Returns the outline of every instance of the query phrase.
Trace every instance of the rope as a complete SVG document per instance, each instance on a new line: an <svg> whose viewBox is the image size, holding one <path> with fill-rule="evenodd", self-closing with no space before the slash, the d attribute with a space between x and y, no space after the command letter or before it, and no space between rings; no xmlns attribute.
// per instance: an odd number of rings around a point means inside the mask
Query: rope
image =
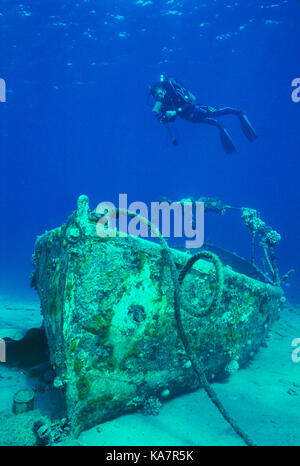
<svg viewBox="0 0 300 466"><path fill-rule="evenodd" d="M247 435L237 424L226 409L218 397L215 391L211 386L208 381L205 374L205 369L203 365L196 357L192 349L183 326L180 307L180 292L178 297L175 293L174 305L177 328L185 349L187 355L191 362L200 383L202 385L208 396L218 409L226 421L230 424L233 429L244 441L249 446L254 446L254 444ZM205 312L201 314L201 317L207 316L213 311L217 311L220 305L223 288L223 283L222 264L218 256L208 251L203 251L193 256L187 263L179 276L179 285L181 286L185 277L194 264L200 259L204 258L209 260L214 264L216 272L216 278L217 286L211 303Z"/></svg>

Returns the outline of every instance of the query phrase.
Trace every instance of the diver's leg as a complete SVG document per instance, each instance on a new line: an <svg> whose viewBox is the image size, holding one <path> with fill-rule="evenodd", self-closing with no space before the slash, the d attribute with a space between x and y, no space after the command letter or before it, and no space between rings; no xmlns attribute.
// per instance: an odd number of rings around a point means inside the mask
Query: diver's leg
<svg viewBox="0 0 300 466"><path fill-rule="evenodd" d="M222 146L224 150L227 154L229 154L236 151L236 149L230 136L228 132L224 126L218 121L212 118L205 118L203 119L198 121L198 122L207 124L218 127L220 134Z"/></svg>
<svg viewBox="0 0 300 466"><path fill-rule="evenodd" d="M210 107L209 106L210 113L211 115L216 116L220 116L229 114L233 114L239 117L241 126L241 128L246 137L252 142L253 141L258 137L245 112L241 110L229 107L226 107L218 109L214 109Z"/></svg>
<svg viewBox="0 0 300 466"><path fill-rule="evenodd" d="M196 105L192 105L187 107L180 115L182 118L192 123L198 123L204 121L202 120L210 115L206 106L201 106L197 104Z"/></svg>
<svg viewBox="0 0 300 466"><path fill-rule="evenodd" d="M221 139L222 147L227 154L237 151L230 136L228 132L221 123L217 120L208 116L212 114L211 107L205 106L196 105L192 107L187 111L183 118L193 123L205 123L210 125L215 126L219 129Z"/></svg>
<svg viewBox="0 0 300 466"><path fill-rule="evenodd" d="M225 115L232 114L239 116L242 112L241 110L230 107L225 107L217 109L212 107L208 107L208 108L210 115L214 117L219 116Z"/></svg>

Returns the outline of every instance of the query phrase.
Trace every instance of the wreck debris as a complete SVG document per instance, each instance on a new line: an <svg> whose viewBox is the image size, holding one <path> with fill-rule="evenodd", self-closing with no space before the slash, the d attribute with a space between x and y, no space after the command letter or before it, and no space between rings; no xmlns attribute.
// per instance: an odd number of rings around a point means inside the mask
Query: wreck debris
<svg viewBox="0 0 300 466"><path fill-rule="evenodd" d="M36 446L52 446L66 439L70 434L70 427L66 418L61 418L63 419L52 422L49 420L45 422L41 420L34 423L33 429L36 439Z"/></svg>
<svg viewBox="0 0 300 466"><path fill-rule="evenodd" d="M32 390L28 389L23 389L16 392L13 398L13 413L18 414L30 411L34 409L34 393Z"/></svg>
<svg viewBox="0 0 300 466"><path fill-rule="evenodd" d="M163 398L162 393L167 386L170 396L174 397L203 386L224 417L234 425L207 381L225 377L228 364L235 359L241 368L264 341L273 321L277 319L281 304L282 289L235 272L229 267L223 267L216 256L205 251L195 257L177 250L170 249L162 236L157 232L161 247L153 242L130 236L100 238L96 232L97 215L90 211L85 197L79 199L79 209L72 214L67 225L49 232L38 238L35 248L33 282L40 296L45 328L48 340L52 365L56 375L55 386L59 380L65 397L68 417L74 434L106 420L142 407L144 402L151 397ZM177 333L179 318L184 332ZM185 339L192 348L190 352ZM242 436L239 428L234 429Z"/></svg>
<svg viewBox="0 0 300 466"><path fill-rule="evenodd" d="M144 416L151 415L156 416L159 414L161 407L162 409L162 404L158 398L153 396L152 396L145 400L145 401L142 407L142 413Z"/></svg>
<svg viewBox="0 0 300 466"><path fill-rule="evenodd" d="M294 271L293 269L289 270L284 276L280 278L275 253L275 248L279 243L281 239L281 235L260 218L259 212L255 209L244 207L236 207L224 204L222 202L218 197L201 197L196 200L192 197L186 199L184 198L179 201L181 203L187 201L195 203L198 202L203 202L205 212L212 212L224 215L229 211L235 210L241 212L241 217L245 225L249 230L251 237L251 247L250 262L253 266L255 263L255 246L256 236L258 236L260 240L259 245L263 250L265 262L262 262L263 270L262 272L265 276L266 281L270 281L276 285L280 285L282 282L287 280ZM266 271L265 263L268 264L269 272ZM272 279L270 280L268 275L270 271ZM172 203L169 199L167 202Z"/></svg>

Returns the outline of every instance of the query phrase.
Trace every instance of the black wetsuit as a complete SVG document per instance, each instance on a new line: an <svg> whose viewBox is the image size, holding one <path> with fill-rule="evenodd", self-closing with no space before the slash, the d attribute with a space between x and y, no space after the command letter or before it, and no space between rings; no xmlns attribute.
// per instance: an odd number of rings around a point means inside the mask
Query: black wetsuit
<svg viewBox="0 0 300 466"><path fill-rule="evenodd" d="M180 111L178 111L178 115L182 118L191 122L196 123L204 123L211 124L217 126L220 124L214 117L216 117L229 114L240 115L241 111L237 109L229 107L219 108L221 109L216 109L212 107L195 104L196 105L188 105Z"/></svg>
<svg viewBox="0 0 300 466"><path fill-rule="evenodd" d="M166 93L162 100L160 101L162 105L159 113L156 115L160 123L166 123L174 121L178 115L183 119L193 123L205 123L217 127L220 133L222 146L226 153L230 153L236 150L232 140L228 132L221 122L216 119L216 117L232 114L239 117L242 129L245 135L250 141L254 141L257 136L246 115L244 112L238 109L229 107L225 107L217 109L212 107L189 102L182 102L182 99L177 99L175 94L169 91L168 87L164 86ZM174 111L177 113L170 117L166 116L168 111Z"/></svg>

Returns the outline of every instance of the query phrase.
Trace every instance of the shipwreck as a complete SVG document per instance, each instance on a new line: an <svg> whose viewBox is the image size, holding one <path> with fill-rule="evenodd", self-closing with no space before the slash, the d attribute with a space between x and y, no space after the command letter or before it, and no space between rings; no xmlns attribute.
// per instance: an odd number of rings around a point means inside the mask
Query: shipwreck
<svg viewBox="0 0 300 466"><path fill-rule="evenodd" d="M204 386L212 400L221 409L210 385L212 381L226 377L247 363L264 341L279 313L283 300L283 293L279 283L273 283L249 264L242 273L234 269L234 264L226 265L216 251L205 249L195 254L168 247L165 240L158 234L158 243L131 236L123 237L99 237L96 232L97 214L90 210L87 196L80 196L76 209L65 224L37 238L33 259L32 285L39 294L52 365L56 374L54 386L64 392L67 414L75 434L107 420L138 409L151 400L165 400ZM239 434L238 427L223 414Z"/></svg>

